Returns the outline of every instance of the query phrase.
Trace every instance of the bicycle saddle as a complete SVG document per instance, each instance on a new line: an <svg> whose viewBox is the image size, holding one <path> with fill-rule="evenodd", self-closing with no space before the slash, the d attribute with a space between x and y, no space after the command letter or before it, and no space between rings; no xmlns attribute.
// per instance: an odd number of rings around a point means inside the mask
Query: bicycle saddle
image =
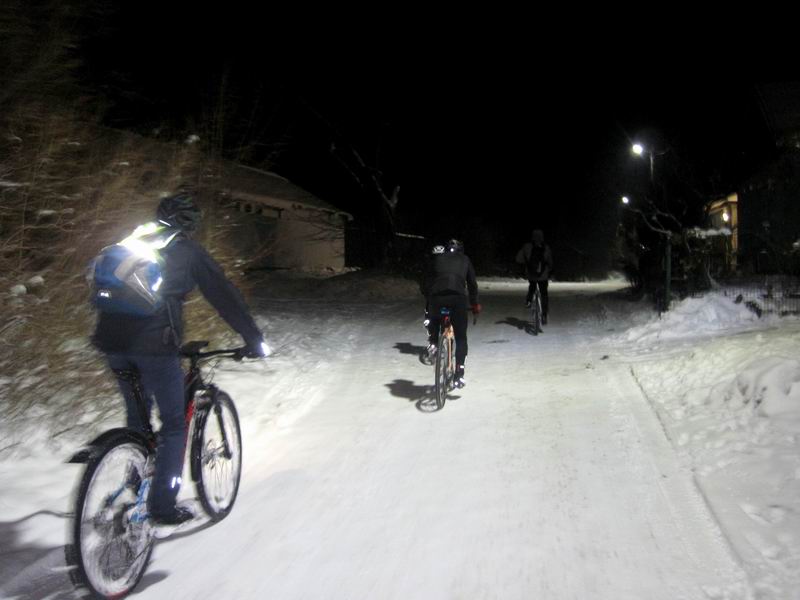
<svg viewBox="0 0 800 600"><path fill-rule="evenodd" d="M180 352L182 355L187 356L197 354L200 350L209 345L209 341L192 341L188 342L181 347Z"/></svg>

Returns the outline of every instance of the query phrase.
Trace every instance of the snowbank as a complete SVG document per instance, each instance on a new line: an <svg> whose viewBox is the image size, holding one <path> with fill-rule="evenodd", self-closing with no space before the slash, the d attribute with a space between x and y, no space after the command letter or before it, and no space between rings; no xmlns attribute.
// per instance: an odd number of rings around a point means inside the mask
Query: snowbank
<svg viewBox="0 0 800 600"><path fill-rule="evenodd" d="M657 340L686 338L736 330L744 330L758 325L759 317L743 303L736 303L730 298L721 294L710 294L699 298L688 298L674 304L669 311L660 315L652 315L645 324L630 328L623 336L625 341L638 343Z"/></svg>
<svg viewBox="0 0 800 600"><path fill-rule="evenodd" d="M759 359L748 365L738 374L725 395L730 400L755 407L761 415L772 417L791 416L800 419L800 361L776 356Z"/></svg>
<svg viewBox="0 0 800 600"><path fill-rule="evenodd" d="M627 330L615 339L622 353L628 353L632 371L658 416L675 450L695 475L696 483L753 583L759 598L800 598L795 591L800 588L800 386L800 361L790 358L800 353L800 322L794 317L758 318L752 311L722 295L711 294L679 302L671 311ZM647 342L647 353L641 352L641 342Z"/></svg>

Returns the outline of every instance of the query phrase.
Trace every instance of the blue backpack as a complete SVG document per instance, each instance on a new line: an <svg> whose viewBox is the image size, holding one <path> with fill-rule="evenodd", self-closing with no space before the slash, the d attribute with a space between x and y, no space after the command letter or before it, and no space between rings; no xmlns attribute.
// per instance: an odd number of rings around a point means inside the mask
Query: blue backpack
<svg viewBox="0 0 800 600"><path fill-rule="evenodd" d="M90 271L90 277L92 289L92 303L97 309L104 312L141 317L153 316L160 311L164 304L164 299L160 292L163 277L162 268L164 263L159 251L167 247L181 231L167 227L159 223L148 223L137 228L131 235L120 242L103 248L93 262Z"/></svg>

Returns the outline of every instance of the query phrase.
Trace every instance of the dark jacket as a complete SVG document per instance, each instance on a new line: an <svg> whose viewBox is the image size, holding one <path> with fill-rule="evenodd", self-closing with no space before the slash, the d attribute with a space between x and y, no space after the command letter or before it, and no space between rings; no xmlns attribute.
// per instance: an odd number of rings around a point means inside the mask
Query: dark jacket
<svg viewBox="0 0 800 600"><path fill-rule="evenodd" d="M92 341L97 348L106 353L155 354L175 354L183 337L183 303L187 295L196 287L229 325L242 336L248 346L255 347L262 342L262 337L239 291L227 278L219 265L200 244L181 235L160 253L164 260L162 290L167 306L155 316L145 318L99 312L97 326Z"/></svg>
<svg viewBox="0 0 800 600"><path fill-rule="evenodd" d="M459 295L468 296L469 303L473 305L478 303L478 290L474 268L469 258L461 252L446 252L433 256L428 268L423 287L423 294L428 298L441 295Z"/></svg>
<svg viewBox="0 0 800 600"><path fill-rule="evenodd" d="M533 242L526 242L516 255L516 262L525 266L527 278L531 281L545 281L549 279L553 268L553 262L552 253L550 247L545 243L535 246Z"/></svg>

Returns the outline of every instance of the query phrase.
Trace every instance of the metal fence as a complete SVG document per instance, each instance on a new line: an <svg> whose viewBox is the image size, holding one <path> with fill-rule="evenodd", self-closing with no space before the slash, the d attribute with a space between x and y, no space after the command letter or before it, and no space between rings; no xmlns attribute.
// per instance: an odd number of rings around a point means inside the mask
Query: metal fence
<svg viewBox="0 0 800 600"><path fill-rule="evenodd" d="M791 315L800 313L800 277L789 275L755 275L747 277L733 277L717 282L718 290L738 303L744 303L760 316L764 314Z"/></svg>

